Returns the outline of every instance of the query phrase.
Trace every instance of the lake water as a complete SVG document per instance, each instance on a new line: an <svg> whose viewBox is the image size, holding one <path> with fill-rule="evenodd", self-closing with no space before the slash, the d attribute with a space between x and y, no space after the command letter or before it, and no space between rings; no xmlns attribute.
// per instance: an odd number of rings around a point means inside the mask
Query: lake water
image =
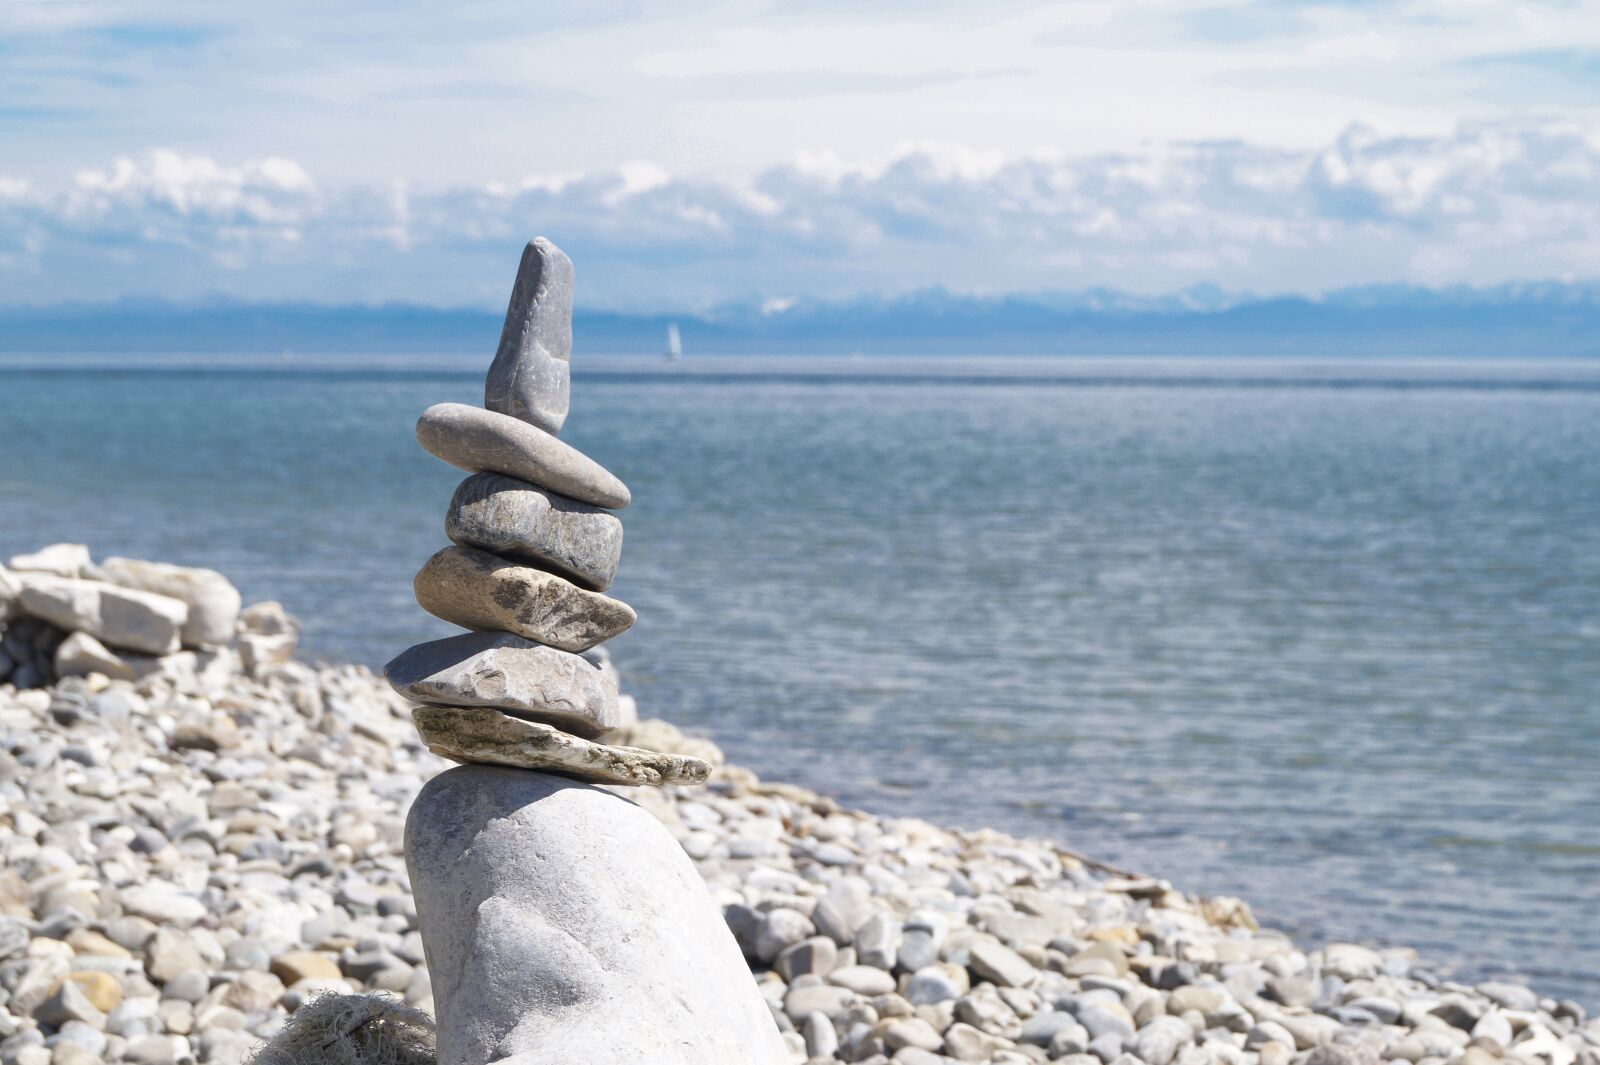
<svg viewBox="0 0 1600 1065"><path fill-rule="evenodd" d="M624 477L634 492L617 595L638 608L639 625L610 646L643 710L713 736L737 761L875 810L1051 837L1101 859L1166 876L1185 889L1242 894L1265 920L1304 936L1417 946L1435 967L1469 978L1515 973L1554 995L1600 1000L1600 365L1148 362L704 361L664 364L580 360L567 439ZM446 632L411 601L410 575L443 542L442 511L460 474L420 451L410 433L417 412L434 401L481 402L481 367L0 369L0 556L66 538L112 553L216 566L253 598L278 598L303 620L312 653L378 665L408 644Z"/></svg>

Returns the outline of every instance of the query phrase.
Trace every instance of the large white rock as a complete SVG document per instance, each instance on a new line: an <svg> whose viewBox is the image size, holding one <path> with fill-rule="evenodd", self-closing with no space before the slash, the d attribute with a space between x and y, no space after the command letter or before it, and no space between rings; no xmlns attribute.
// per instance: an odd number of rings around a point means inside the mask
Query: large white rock
<svg viewBox="0 0 1600 1065"><path fill-rule="evenodd" d="M0 623L6 622L20 609L19 602L21 591L21 582L17 577L9 572L5 566L0 566Z"/></svg>
<svg viewBox="0 0 1600 1065"><path fill-rule="evenodd" d="M189 611L184 603L170 597L95 581L66 578L26 572L19 577L22 584L20 601L23 611L68 631L84 631L106 645L155 655L179 650L179 636Z"/></svg>
<svg viewBox="0 0 1600 1065"><path fill-rule="evenodd" d="M111 679L133 680L136 672L125 660L111 651L97 639L85 632L73 632L59 646L54 657L54 667L58 677L75 677L98 673Z"/></svg>
<svg viewBox="0 0 1600 1065"><path fill-rule="evenodd" d="M70 543L57 543L45 547L36 552L13 556L10 560L10 568L18 572L39 573L74 578L87 575L92 567L91 555L86 545Z"/></svg>
<svg viewBox="0 0 1600 1065"><path fill-rule="evenodd" d="M438 1025L438 1060L453 1065L600 1065L786 1065L790 1058L723 917L682 848L652 814L614 793L554 776L492 766L463 766L434 777L413 803L406 830L406 856L433 987Z"/></svg>
<svg viewBox="0 0 1600 1065"><path fill-rule="evenodd" d="M189 647L227 644L233 639L241 605L241 596L229 580L216 570L179 566L171 564L112 557L104 560L98 568L102 578L116 585L165 595L183 602L189 607L189 614L180 636L182 644Z"/></svg>

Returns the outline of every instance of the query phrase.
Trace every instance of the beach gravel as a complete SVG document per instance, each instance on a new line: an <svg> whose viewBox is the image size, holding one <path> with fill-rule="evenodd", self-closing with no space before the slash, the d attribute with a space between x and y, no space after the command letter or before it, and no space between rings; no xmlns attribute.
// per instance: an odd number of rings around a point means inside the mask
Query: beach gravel
<svg viewBox="0 0 1600 1065"><path fill-rule="evenodd" d="M429 1011L436 1005L402 849L404 819L420 788L451 764L429 752L411 727L411 705L362 666L311 666L292 657L294 623L276 606L244 611L241 634L262 642L143 658L136 679L91 671L41 687L68 632L14 610L3 624L0 688L0 1065L237 1062L322 991L381 991ZM676 867L705 881L792 1063L1064 1063L1081 1065L1600 1065L1600 1026L1579 1003L1556 1001L1510 978L1474 985L1449 979L1404 948L1367 944L1304 944L1258 924L1240 899L1189 895L1158 878L1112 870L1050 843L864 813L807 790L722 764L703 787L625 788L614 801L658 820L681 845ZM710 744L648 719L601 739L719 763ZM8 587L84 578L26 571L9 574ZM168 610L161 647L175 646L182 621ZM60 551L50 563L69 570L82 560ZM569 788L610 804L604 788Z"/></svg>

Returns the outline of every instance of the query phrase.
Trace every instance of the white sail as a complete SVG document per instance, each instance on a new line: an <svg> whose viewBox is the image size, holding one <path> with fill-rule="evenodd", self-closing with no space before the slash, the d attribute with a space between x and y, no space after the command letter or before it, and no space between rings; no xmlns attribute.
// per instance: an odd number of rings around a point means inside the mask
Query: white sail
<svg viewBox="0 0 1600 1065"><path fill-rule="evenodd" d="M675 360L681 357L682 351L680 333L675 323L669 323L667 330L666 357L670 360Z"/></svg>

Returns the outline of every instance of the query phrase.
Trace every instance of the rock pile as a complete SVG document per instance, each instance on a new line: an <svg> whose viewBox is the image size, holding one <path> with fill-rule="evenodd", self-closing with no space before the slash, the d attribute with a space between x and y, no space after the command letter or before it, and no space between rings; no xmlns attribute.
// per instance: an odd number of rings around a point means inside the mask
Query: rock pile
<svg viewBox="0 0 1600 1065"><path fill-rule="evenodd" d="M297 643L297 627L276 603L260 603L241 616L241 595L227 579L213 570L113 557L95 564L86 545L62 543L11 558L8 566L0 566L0 679L20 688L44 687L55 680L98 673L110 679L138 680L155 674L178 677L211 670L229 673L234 654L251 670L289 660Z"/></svg>
<svg viewBox="0 0 1600 1065"><path fill-rule="evenodd" d="M525 248L496 357L487 376L484 408L444 402L425 410L417 425L417 439L430 453L471 473L456 490L447 510L445 532L453 544L428 559L414 579L415 597L424 610L472 632L411 647L384 667L394 690L418 705L412 719L430 749L452 760L549 771L599 783L639 785L705 781L711 767L702 760L604 742L627 723L613 674L586 654L633 625L635 614L628 605L603 594L614 580L622 545L622 524L614 513L631 501L627 486L595 462L556 438L568 411L573 270L569 258L541 237Z"/></svg>

